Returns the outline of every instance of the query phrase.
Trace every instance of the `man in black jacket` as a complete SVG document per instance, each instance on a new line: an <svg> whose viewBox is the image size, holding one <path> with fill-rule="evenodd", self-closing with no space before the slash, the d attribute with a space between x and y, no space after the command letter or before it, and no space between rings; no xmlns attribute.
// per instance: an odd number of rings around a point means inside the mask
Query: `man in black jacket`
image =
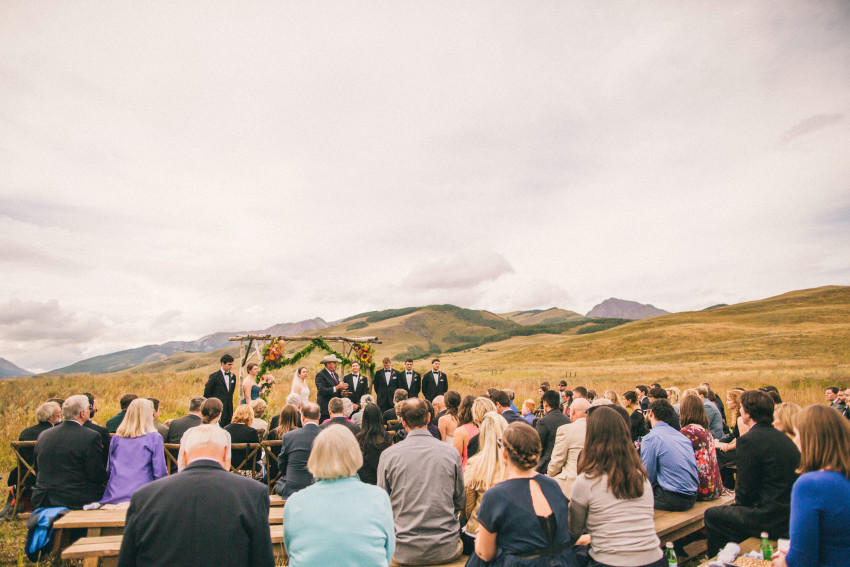
<svg viewBox="0 0 850 567"><path fill-rule="evenodd" d="M303 402L301 410L301 415L303 427L287 432L282 436L279 457L279 468L281 476L276 485L275 492L285 499L290 495L312 484L313 476L307 469L307 463L309 459L313 442L320 432L318 424L320 411L318 404L310 402Z"/></svg>
<svg viewBox="0 0 850 567"><path fill-rule="evenodd" d="M448 390L447 375L440 371L440 359L434 358L431 362L432 366L432 370L426 373L422 378L421 384L422 386L422 393L425 399L433 403L434 397L445 394Z"/></svg>
<svg viewBox="0 0 850 567"><path fill-rule="evenodd" d="M536 470L542 474L546 474L552 451L555 442L557 430L561 425L570 424L570 419L559 408L560 397L559 392L552 390L548 390L543 394L542 401L545 415L538 419L536 427L541 441L542 453Z"/></svg>
<svg viewBox="0 0 850 567"><path fill-rule="evenodd" d="M73 509L81 509L83 505L99 500L103 495L104 484L107 476L103 461L103 450L101 437L98 433L82 426L89 418L89 401L85 395L76 395L66 399L62 409L64 422L40 434L34 452L35 465L37 477L32 496L34 508L62 506Z"/></svg>
<svg viewBox="0 0 850 567"><path fill-rule="evenodd" d="M103 455L104 465L105 467L108 461L108 456L111 439L108 429L106 427L99 425L92 420L98 411L95 398L91 393L85 393L85 395L89 401L89 419L82 425L96 432L101 436L101 441L104 448Z"/></svg>
<svg viewBox="0 0 850 567"><path fill-rule="evenodd" d="M371 390L367 376L360 375L360 364L354 361L351 365L351 373L345 376L343 380L347 387L347 391L350 392L350 398L354 406L354 411L360 410L360 403L362 396L370 394Z"/></svg>
<svg viewBox="0 0 850 567"><path fill-rule="evenodd" d="M223 408L219 423L222 428L230 424L233 412L233 399L236 383L235 375L231 372L234 362L234 358L228 354L224 354L220 360L221 366L220 370L210 375L204 389L203 397L208 398L214 397L219 399L222 403Z"/></svg>
<svg viewBox="0 0 850 567"><path fill-rule="evenodd" d="M334 398L340 398L348 395L348 385L340 381L339 377L336 372L337 365L340 360L334 355L326 355L321 362L325 368L316 374L315 380L317 392L317 401L321 412L320 423L329 418L328 407L328 402Z"/></svg>
<svg viewBox="0 0 850 567"><path fill-rule="evenodd" d="M413 362L412 358L407 358L404 365L405 369L399 372L397 376L397 387L400 389L404 389L408 394L408 399L417 398L421 390L421 375L413 369Z"/></svg>
<svg viewBox="0 0 850 567"><path fill-rule="evenodd" d="M201 425L202 420L201 415L201 408L206 399L200 396L191 399L189 406L189 414L180 418L174 419L169 426L165 442L171 444L180 443L185 432L194 427Z"/></svg>
<svg viewBox="0 0 850 567"><path fill-rule="evenodd" d="M146 485L133 494L127 514L118 563L122 567L144 566L207 565L234 567L245 565L271 567L274 562L268 519L269 503L268 493L264 485L248 478L228 472L230 465L230 440L227 432L214 425L203 425L189 430L183 440L185 467L182 471Z"/></svg>
<svg viewBox="0 0 850 567"><path fill-rule="evenodd" d="M800 453L791 438L772 427L774 403L768 393L758 390L750 390L741 395L741 416L745 424L751 426L750 430L737 440L737 478L735 501L732 505L709 508L705 513L709 555L713 555L728 542L740 542L751 537L758 537L761 532L767 532L771 539L787 538L789 534L791 488L797 477L796 470L800 462Z"/></svg>
<svg viewBox="0 0 850 567"><path fill-rule="evenodd" d="M330 419L320 425L320 429L324 429L334 424L338 424L347 428L356 436L360 432L360 427L346 418L344 414L344 401L340 398L335 398L330 400L328 406L330 415Z"/></svg>
<svg viewBox="0 0 850 567"><path fill-rule="evenodd" d="M391 360L388 356L383 359L383 368L376 372L373 380L376 398L376 402L383 413L393 407L393 395L398 386L398 377L397 372L391 367Z"/></svg>

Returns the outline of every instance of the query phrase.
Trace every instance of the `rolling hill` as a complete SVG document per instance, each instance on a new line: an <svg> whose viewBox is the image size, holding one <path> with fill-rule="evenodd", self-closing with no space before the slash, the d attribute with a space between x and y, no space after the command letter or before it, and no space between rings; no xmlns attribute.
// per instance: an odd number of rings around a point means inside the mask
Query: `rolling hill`
<svg viewBox="0 0 850 567"><path fill-rule="evenodd" d="M0 379L7 378L32 375L32 372L19 367L10 361L4 358L0 358Z"/></svg>
<svg viewBox="0 0 850 567"><path fill-rule="evenodd" d="M536 310L518 311L500 315L507 319L523 325L552 324L560 323L584 317L578 313L553 307L545 310Z"/></svg>

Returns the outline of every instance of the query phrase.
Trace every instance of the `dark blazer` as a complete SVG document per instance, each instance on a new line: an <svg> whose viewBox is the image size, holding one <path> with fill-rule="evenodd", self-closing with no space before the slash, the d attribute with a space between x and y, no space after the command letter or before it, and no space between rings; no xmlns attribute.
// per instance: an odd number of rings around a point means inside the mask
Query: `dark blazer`
<svg viewBox="0 0 850 567"><path fill-rule="evenodd" d="M94 423L90 420L87 420L83 426L96 432L100 435L102 444L104 448L103 453L103 458L104 466L106 466L108 460L108 456L111 439L107 428Z"/></svg>
<svg viewBox="0 0 850 567"><path fill-rule="evenodd" d="M66 421L40 434L34 451L37 479L33 489L32 500L34 507L62 506L74 509L81 509L83 505L101 500L107 475L103 460L103 448L100 434L73 421Z"/></svg>
<svg viewBox="0 0 850 567"><path fill-rule="evenodd" d="M510 409L506 409L501 415L506 421L509 424L522 419L516 412Z"/></svg>
<svg viewBox="0 0 850 567"><path fill-rule="evenodd" d="M546 474L555 440L558 427L570 423L570 418L558 409L553 409L537 420L536 428L541 441L542 453L536 470L542 474Z"/></svg>
<svg viewBox="0 0 850 567"><path fill-rule="evenodd" d="M355 390L354 385L353 374L347 374L343 380L348 386L349 397L353 403L359 406L360 404L361 397L371 393L371 388L369 382L368 377L362 374L359 375L358 385Z"/></svg>
<svg viewBox="0 0 850 567"><path fill-rule="evenodd" d="M440 395L444 395L448 390L447 375L443 372L437 370L437 380L435 381L435 371L429 371L422 377L421 386L421 390L424 397L426 399L430 402L432 402L434 398Z"/></svg>
<svg viewBox="0 0 850 567"><path fill-rule="evenodd" d="M118 562L121 567L143 566L208 565L235 567L246 565L269 567L275 565L269 527L269 501L267 488L257 481L227 472L218 463L207 460L195 460L181 472L155 481L141 488L134 493L128 510Z"/></svg>
<svg viewBox="0 0 850 567"><path fill-rule="evenodd" d="M357 439L363 455L363 465L358 471L358 476L362 482L374 485L377 485L377 470L381 454L384 450L392 445L392 436L388 433L384 433L384 439L378 444L365 447L363 439Z"/></svg>
<svg viewBox="0 0 850 567"><path fill-rule="evenodd" d="M213 397L217 398L222 402L223 406L220 422L221 427L227 426L231 421L233 412L233 397L235 393L236 380L235 376L232 372L228 373L229 389L225 386L224 377L222 371L218 370L209 376L208 380L205 385L203 396L207 398Z"/></svg>
<svg viewBox="0 0 850 567"><path fill-rule="evenodd" d="M781 538L788 534L790 515L790 503L792 487L798 476L795 471L800 462L800 454L794 442L786 435L777 430L771 425L757 423L744 435L737 439L737 476L735 492L735 505L752 508L752 525L757 525L769 533Z"/></svg>
<svg viewBox="0 0 850 567"><path fill-rule="evenodd" d="M302 428L291 431L283 435L279 457L279 468L282 474L275 487L275 492L285 499L295 492L312 484L313 476L306 468L314 440L318 435L320 431L319 427L312 422L308 422Z"/></svg>
<svg viewBox="0 0 850 567"><path fill-rule="evenodd" d="M37 441L39 434L45 431L52 429L54 425L49 422L40 422L35 425L28 427L21 431L18 441ZM22 457L29 463L33 463L34 459L34 448L23 448L19 450Z"/></svg>
<svg viewBox="0 0 850 567"><path fill-rule="evenodd" d="M320 372L316 374L315 380L317 392L317 401L320 407L321 417L322 421L329 417L328 408L328 402L333 398L338 398L342 397L341 393L334 389L340 382L338 373L331 373L327 368L323 368Z"/></svg>
<svg viewBox="0 0 850 567"><path fill-rule="evenodd" d="M394 369L390 369L391 375L388 384L386 378L386 371L383 367L375 371L373 379L374 387L376 398L376 402L383 413L393 407L393 397L398 385L398 377L397 373Z"/></svg>
<svg viewBox="0 0 850 567"><path fill-rule="evenodd" d="M335 417L319 425L321 429L325 429L331 425L335 424L339 424L344 426L350 430L355 436L359 433L361 427L343 417Z"/></svg>
<svg viewBox="0 0 850 567"><path fill-rule="evenodd" d="M231 436L231 443L259 443L259 436L257 430L250 426L240 423L232 423L224 428ZM250 450L241 450L232 449L231 454L231 461L233 468L238 467L243 462ZM240 468L240 470L250 470L250 466L245 466Z"/></svg>
<svg viewBox="0 0 850 567"><path fill-rule="evenodd" d="M408 399L418 397L422 386L422 382L420 374L416 371L412 371L412 376L411 385L408 387L406 376L406 370L400 370L397 374L397 389L402 389L408 391Z"/></svg>
<svg viewBox="0 0 850 567"><path fill-rule="evenodd" d="M169 427L165 442L171 444L180 443L183 435L188 429L201 425L202 419L199 415L189 414L183 417L179 418L172 421Z"/></svg>
<svg viewBox="0 0 850 567"><path fill-rule="evenodd" d="M117 429L120 425L122 423L123 419L126 414L126 410L121 410L119 413L108 419L105 426L109 434L110 433L116 433Z"/></svg>
<svg viewBox="0 0 850 567"><path fill-rule="evenodd" d="M648 434L648 428L646 424L646 419L643 412L639 409L636 408L630 416L630 432L632 441L634 442Z"/></svg>
<svg viewBox="0 0 850 567"><path fill-rule="evenodd" d="M391 408L384 412L382 415L385 426L389 420L397 420L399 419L396 412L395 407L391 407Z"/></svg>

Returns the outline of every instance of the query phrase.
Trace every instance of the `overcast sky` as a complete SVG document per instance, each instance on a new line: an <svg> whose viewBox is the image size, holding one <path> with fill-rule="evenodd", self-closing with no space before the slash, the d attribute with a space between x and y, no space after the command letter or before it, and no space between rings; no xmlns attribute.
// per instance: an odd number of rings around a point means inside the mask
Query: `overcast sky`
<svg viewBox="0 0 850 567"><path fill-rule="evenodd" d="M132 2L0 2L0 355L25 368L41 371L119 349L316 317L333 320L366 310L444 303L499 312L556 306L585 313L606 297L620 297L675 311L762 298L797 289L850 281L850 3L836 2Z"/></svg>

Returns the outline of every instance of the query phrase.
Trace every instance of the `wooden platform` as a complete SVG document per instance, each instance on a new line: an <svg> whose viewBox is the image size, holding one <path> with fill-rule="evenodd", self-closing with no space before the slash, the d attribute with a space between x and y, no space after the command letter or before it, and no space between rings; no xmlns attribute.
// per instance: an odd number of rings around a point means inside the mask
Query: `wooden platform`
<svg viewBox="0 0 850 567"><path fill-rule="evenodd" d="M710 508L734 503L734 494L729 493L713 501L703 502L698 502L689 510L681 512L656 511L654 519L656 532L661 542L662 546L669 542L674 542L679 539L699 530L704 527L704 512Z"/></svg>

